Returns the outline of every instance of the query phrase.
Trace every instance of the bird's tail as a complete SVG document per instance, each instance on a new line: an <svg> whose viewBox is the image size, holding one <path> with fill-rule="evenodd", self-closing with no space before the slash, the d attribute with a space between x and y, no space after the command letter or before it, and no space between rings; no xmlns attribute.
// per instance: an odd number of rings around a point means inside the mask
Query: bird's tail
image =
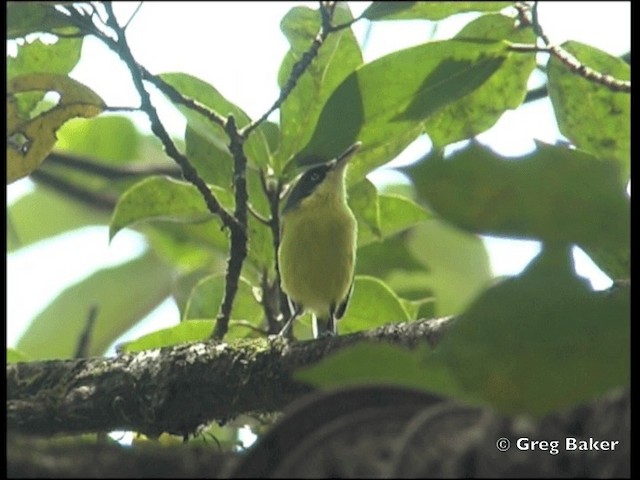
<svg viewBox="0 0 640 480"><path fill-rule="evenodd" d="M337 334L336 320L334 316L330 314L327 318L319 318L314 315L313 320L312 329L313 327L313 338L321 338L329 336L336 336Z"/></svg>

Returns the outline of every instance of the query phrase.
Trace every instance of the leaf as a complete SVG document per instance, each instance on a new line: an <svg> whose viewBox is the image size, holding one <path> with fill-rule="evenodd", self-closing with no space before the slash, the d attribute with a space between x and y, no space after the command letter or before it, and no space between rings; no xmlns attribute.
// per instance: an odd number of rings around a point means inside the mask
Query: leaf
<svg viewBox="0 0 640 480"><path fill-rule="evenodd" d="M119 164L130 163L137 159L138 153L142 146L141 137L132 121L126 117L118 115L110 115L87 119L73 119L64 124L57 133L58 141L56 145L56 150L64 151L113 164Z"/></svg>
<svg viewBox="0 0 640 480"><path fill-rule="evenodd" d="M630 94L623 92L615 92L604 86L584 78L573 72L558 60L555 56L551 56L548 65L549 93L556 115L560 131L578 147L602 159L616 162L620 169L620 184L626 187L630 171L630 138L631 134L630 111ZM622 60L588 45L573 41L568 41L561 46L576 57L581 63L601 73L622 80L630 80L630 66Z"/></svg>
<svg viewBox="0 0 640 480"><path fill-rule="evenodd" d="M209 338L213 330L214 324L214 320L189 320L172 327L161 329L128 342L118 345L118 351L122 353L133 353L151 349L171 346L189 342L195 342L204 341Z"/></svg>
<svg viewBox="0 0 640 480"><path fill-rule="evenodd" d="M166 73L158 76L165 82L172 86L185 97L194 99L226 118L231 113L234 117L238 128L242 128L250 123L250 119L244 111L226 99L211 85L191 75L180 73ZM220 150L228 152L229 140L223 128L209 120L205 117L181 104L176 104L177 108L184 114L188 121L188 125L209 140L217 145ZM271 155L268 142L263 133L263 128L257 128L245 143L245 150L249 164L253 166L265 166L269 164Z"/></svg>
<svg viewBox="0 0 640 480"><path fill-rule="evenodd" d="M518 238L532 238L554 243L576 243L586 248L601 247L623 258L629 250L630 223L629 199L619 186L617 167L612 163L599 160L584 152L539 143L535 153L516 159L505 159L485 148L473 145L445 159L434 156L407 170L421 196L439 216L459 227L477 233Z"/></svg>
<svg viewBox="0 0 640 480"><path fill-rule="evenodd" d="M365 178L350 188L348 194L348 203L358 222L358 246L367 243L366 240L372 241L381 238L382 234L380 230L380 211L377 191L375 185Z"/></svg>
<svg viewBox="0 0 640 480"><path fill-rule="evenodd" d="M281 127L280 148L274 161L275 171L279 172L288 160L308 142L314 130L323 106L330 95L345 77L362 63L362 57L358 43L351 29L344 29L331 34L326 40L304 74L299 78L293 90L280 109ZM281 27L291 46L281 65L278 78L280 88L284 87L295 65L303 56L312 44L321 27L321 20L319 12L305 7L293 7L282 20ZM340 5L335 10L334 23L338 24L345 23L353 18L347 8Z"/></svg>
<svg viewBox="0 0 640 480"><path fill-rule="evenodd" d="M10 348L6 348L6 360L7 364L11 364L21 362L25 362L30 360L29 357L22 352L16 349Z"/></svg>
<svg viewBox="0 0 640 480"><path fill-rule="evenodd" d="M79 33L78 29L67 16L56 10L54 2L7 2L7 39L14 39L19 37L23 37L30 33L37 32L63 32L67 34L75 33Z"/></svg>
<svg viewBox="0 0 640 480"><path fill-rule="evenodd" d="M203 278L196 284L191 293L187 302L184 315L182 320L187 320L197 318L215 318L219 312L221 301L225 291L225 276L221 274L215 274ZM254 295L252 285L245 279L241 278L238 285L238 291L232 312L232 318L247 320L257 323L262 317L263 313L261 305L257 303Z"/></svg>
<svg viewBox="0 0 640 480"><path fill-rule="evenodd" d="M7 214L8 219L7 228L9 233L7 237L7 251L10 252L30 245L38 241L72 230L89 225L101 225L107 223L109 216L104 211L90 208L71 200L67 197L45 187L38 185L35 190L22 197L8 207Z"/></svg>
<svg viewBox="0 0 640 480"><path fill-rule="evenodd" d="M606 292L593 292L586 285L586 280L575 277L569 248L553 249L546 247L521 276L501 282L487 291L476 301L443 338L434 357L439 359L438 369L443 363L459 381L465 393L463 398L468 401L487 404L507 414L527 413L539 416L578 405L605 393L612 388L629 384L630 350L630 300L628 287Z"/></svg>
<svg viewBox="0 0 640 480"><path fill-rule="evenodd" d="M325 105L311 140L296 157L296 162L301 165L335 157L358 139L363 145L351 163L349 180L351 184L357 183L369 172L392 159L421 133L424 121L437 110L465 95L492 76L506 57L506 46L499 42L478 41L453 39L439 42L432 42L396 52L364 65L348 76L333 93Z"/></svg>
<svg viewBox="0 0 640 480"><path fill-rule="evenodd" d="M432 218L412 230L408 238L408 248L414 258L423 265L424 271L407 272L395 271L386 278L388 283L395 291L408 298L421 299L435 297L435 315L442 316L459 314L486 288L492 278L492 274L488 254L482 240L475 236L467 234Z"/></svg>
<svg viewBox="0 0 640 480"><path fill-rule="evenodd" d="M339 332L343 334L375 328L390 323L398 323L409 320L409 316L399 298L384 282L374 277L356 276L354 282L354 290L344 318L339 322Z"/></svg>
<svg viewBox="0 0 640 480"><path fill-rule="evenodd" d="M468 12L477 12L498 11L510 6L512 6L512 2L449 2L381 1L371 2L371 5L363 12L362 17L371 20L390 20L417 19L440 20L452 15Z"/></svg>
<svg viewBox="0 0 640 480"><path fill-rule="evenodd" d="M192 184L161 176L154 176L141 181L136 184L123 194L115 208L110 223L110 240L121 229L139 221L155 219L160 220L167 220L184 223L201 222L212 219L213 215L209 211L201 194ZM210 187L213 193L225 208L229 208L233 201L229 193L217 187Z"/></svg>
<svg viewBox="0 0 640 480"><path fill-rule="evenodd" d="M104 103L92 90L80 83L63 75L43 74L34 74L30 75L19 76L9 80L7 84L7 107L8 113L7 122L8 126L7 137L7 183L10 183L29 174L37 168L46 157L53 147L56 141L56 130L69 119L77 116L86 117L91 117L99 114L105 107ZM34 118L23 122L17 111L15 95L22 92L31 91L56 91L61 95L58 105Z"/></svg>
<svg viewBox="0 0 640 480"><path fill-rule="evenodd" d="M109 345L130 328L141 320L170 294L172 281L172 270L157 260L151 253L117 266L99 270L83 280L65 289L53 302L37 315L19 341L16 347L35 360L69 358L73 356L79 339L86 326L88 312L95 305L98 309L97 319L90 337L88 355L93 356L103 355Z"/></svg>
<svg viewBox="0 0 640 480"><path fill-rule="evenodd" d="M18 53L16 57L7 56L7 77L10 79L18 76L37 73L44 73L64 75L69 73L76 65L79 61L83 42L83 38L58 38L56 42L52 44L46 44L38 39L18 45Z"/></svg>
<svg viewBox="0 0 640 480"><path fill-rule="evenodd" d="M472 137L492 127L507 109L514 109L520 106L526 95L528 79L536 65L535 55L525 55L521 53L509 52L497 71L472 92L447 105L436 112L425 121L425 130L436 148L464 139ZM517 28L512 18L496 14L484 15L468 24L456 35L456 39L504 41L518 43L535 43L535 35L531 28Z"/></svg>
<svg viewBox="0 0 640 480"><path fill-rule="evenodd" d="M424 357L430 355L428 347L424 346L412 351L394 345L360 343L329 356L313 366L298 369L294 374L295 379L318 388L328 389L361 384L385 384L400 385L428 390L429 388L436 389L435 384L439 391L447 390L450 395L458 392L455 379L451 377L448 371L444 369L437 373L433 367L428 370L425 366Z"/></svg>

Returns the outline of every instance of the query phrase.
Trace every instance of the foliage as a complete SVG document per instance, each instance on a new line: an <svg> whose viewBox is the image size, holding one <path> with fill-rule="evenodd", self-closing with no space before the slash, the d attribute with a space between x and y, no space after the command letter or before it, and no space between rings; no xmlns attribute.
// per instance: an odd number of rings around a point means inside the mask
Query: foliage
<svg viewBox="0 0 640 480"><path fill-rule="evenodd" d="M353 300L339 327L341 334L428 316L459 315L458 326L434 353L394 351L391 347L359 346L299 374L301 379L322 386L365 381L391 381L440 391L474 402L484 402L508 412L542 413L581 402L628 380L628 294L624 288L608 296L586 287L573 270L570 246L581 246L613 280L629 279L629 198L625 191L630 171L629 95L577 75L552 55L546 66L548 91L560 129L573 145L539 145L523 158L507 159L474 142L465 142L455 154L445 155L443 148L486 132L507 110L521 107L527 94L527 83L536 66L535 54L511 48L513 44L535 44L537 33L502 2L376 2L357 21L428 19L435 21L464 12L481 12L452 39L425 42L364 64L358 42L348 25L353 20L347 4L318 10L296 6L283 18L282 29L291 46L280 67L280 123L253 119L210 84L187 73L169 72L150 78L184 115L187 124L183 137L174 140L225 211L242 209L236 179L245 177L250 214L246 227L249 251L240 272L226 340L260 336L274 329L273 305L278 306L274 240L279 199L303 167L334 157L357 139L363 144L349 171L349 201L358 221L358 261ZM84 34L95 33L85 21L92 12L43 2L10 4L8 38L20 40L17 57L7 57L7 182L29 175L38 183L34 191L8 207L10 252L84 225L108 225L111 238L126 227L144 233L149 251L138 259L98 272L66 290L36 317L7 361L72 357L92 303L101 311L91 337L90 354L97 355L169 296L179 305L182 323L121 347L129 351L209 338L227 294L227 257L234 248L220 216L214 215L196 185L180 178L165 140L163 154L156 139L136 130L125 114L107 115L109 108L91 89L67 76L78 61ZM543 241L543 251L520 276L494 283L480 236L484 234ZM367 180L366 175L389 162L424 133L435 145L419 162L403 169L412 186L408 194L390 194ZM571 41L563 47L591 67L620 80L629 80L629 65L593 47ZM240 154L225 119L232 114L247 162L246 171L238 172ZM308 53L333 7L333 25L314 55ZM37 31L61 34L53 44L24 37ZM310 338L309 323L301 319L294 326L297 338ZM46 92L58 92L54 106L44 101ZM115 56L122 45L111 43Z"/></svg>

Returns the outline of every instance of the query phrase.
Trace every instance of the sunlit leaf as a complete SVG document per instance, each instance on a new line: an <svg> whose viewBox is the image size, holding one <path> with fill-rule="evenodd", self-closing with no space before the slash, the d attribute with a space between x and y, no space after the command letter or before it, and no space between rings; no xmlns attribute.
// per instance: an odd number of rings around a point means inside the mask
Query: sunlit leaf
<svg viewBox="0 0 640 480"><path fill-rule="evenodd" d="M556 115L560 131L580 148L602 159L615 161L620 166L620 184L625 187L629 177L631 152L630 147L631 128L630 115L630 94L622 92L615 92L604 86L584 78L573 72L558 60L555 56L551 56L548 64L549 86L549 93ZM574 41L568 41L561 46L577 57L580 62L600 73L622 80L630 80L630 66L622 60L593 47Z"/></svg>
<svg viewBox="0 0 640 480"><path fill-rule="evenodd" d="M492 127L507 109L514 109L520 106L526 95L528 79L536 65L535 55L510 52L498 70L475 90L437 111L425 121L425 130L436 148L467 138L472 137ZM531 28L519 28L515 26L513 18L494 14L482 16L466 25L455 37L460 40L469 39L493 41L505 41L517 43L535 43L535 35Z"/></svg>
<svg viewBox="0 0 640 480"><path fill-rule="evenodd" d="M213 217L209 211L202 196L194 185L166 177L155 176L146 179L136 184L123 194L115 208L110 225L110 239L123 228L139 221L155 219L189 223L206 221ZM225 208L229 207L233 201L228 192L217 187L210 187L213 193Z"/></svg>
<svg viewBox="0 0 640 480"><path fill-rule="evenodd" d="M186 305L183 320L210 318L215 319L219 313L220 307L225 291L225 275L218 274L206 277L200 280L193 289ZM258 329L264 316L263 308L256 300L252 285L245 279L241 278L238 284L238 288L231 314L232 320L245 322ZM250 331L246 327L239 329L231 328L228 339L237 336L246 336Z"/></svg>
<svg viewBox="0 0 640 480"><path fill-rule="evenodd" d="M118 351L125 353L133 353L145 350L170 346L191 342L205 341L211 335L214 324L214 320L190 320L182 322L175 326L162 329L140 337L135 340L123 343L118 346Z"/></svg>
<svg viewBox="0 0 640 480"><path fill-rule="evenodd" d="M6 360L7 364L10 364L20 362L25 362L30 360L28 356L22 352L16 349L12 348L6 348Z"/></svg>
<svg viewBox="0 0 640 480"><path fill-rule="evenodd" d="M85 279L65 289L53 302L37 315L19 341L17 347L31 358L39 360L61 358L69 358L74 355L79 340L86 327L88 314L93 307L97 307L97 318L90 336L88 354L92 356L102 355L111 343L143 318L170 294L172 281L172 270L150 253L138 258L117 266L99 270Z"/></svg>
<svg viewBox="0 0 640 480"><path fill-rule="evenodd" d="M91 117L99 114L104 108L104 103L92 90L80 83L66 76L50 74L32 74L11 78L7 84L7 139L7 182L10 183L29 174L38 167L52 149L56 141L56 131L69 119L75 117ZM57 91L61 98L56 106L32 119L23 121L17 112L15 96L21 92L30 92L33 91Z"/></svg>
<svg viewBox="0 0 640 480"><path fill-rule="evenodd" d="M63 125L57 133L58 141L56 145L56 150L67 152L80 156L85 156L92 159L98 159L110 163L119 164L131 162L136 160L141 146L141 136L133 123L128 117L111 115L87 119L73 119Z"/></svg>
<svg viewBox="0 0 640 480"><path fill-rule="evenodd" d="M311 140L295 158L301 165L319 158L329 159L336 156L358 139L363 145L351 163L349 181L356 184L370 171L393 158L421 133L425 120L440 109L468 94L488 80L500 67L507 55L506 45L501 42L451 39L446 41L432 42L392 53L359 68L345 79L326 102Z"/></svg>
<svg viewBox="0 0 640 480"><path fill-rule="evenodd" d="M380 229L380 209L376 187L369 180L365 179L349 189L348 203L354 214L358 222L358 245L366 244L366 240L380 239L382 236Z"/></svg>
<svg viewBox="0 0 640 480"><path fill-rule="evenodd" d="M9 206L7 210L8 222L7 248L8 252L28 246L34 243L70 230L90 225L102 225L108 221L109 215L101 210L88 208L52 190L39 186L35 190L20 198Z"/></svg>
<svg viewBox="0 0 640 480"><path fill-rule="evenodd" d="M344 318L340 320L338 328L341 334L370 329L389 323L397 323L409 320L409 316L399 298L385 283L375 277L357 276L355 280L353 293Z"/></svg>
<svg viewBox="0 0 640 480"><path fill-rule="evenodd" d="M19 37L23 37L29 33L38 32L62 32L69 34L77 32L78 28L70 20L67 16L57 11L54 2L16 2L7 2L6 8L7 34L7 39L13 39Z"/></svg>
<svg viewBox="0 0 640 480"><path fill-rule="evenodd" d="M372 20L387 20L418 19L439 20L455 14L469 12L496 12L512 5L512 2L435 2L413 1L375 1L363 12L362 17Z"/></svg>
<svg viewBox="0 0 640 480"><path fill-rule="evenodd" d="M344 29L330 35L324 43L317 56L298 80L295 87L281 108L281 132L280 149L275 160L276 171L280 170L288 160L308 142L314 130L323 106L333 91L347 75L363 62L358 43L351 29ZM285 57L279 71L279 87L283 88L290 76L295 63L299 61L312 44L321 26L321 18L319 12L305 7L293 7L282 20L281 29L289 41L291 48ZM334 25L348 22L352 17L347 7L339 4L334 13Z"/></svg>
<svg viewBox="0 0 640 480"><path fill-rule="evenodd" d="M238 128L246 126L250 121L248 115L240 108L229 101L211 85L193 76L182 73L166 73L158 76L164 81L173 87L184 96L196 100L226 118L229 114L233 114ZM212 122L202 115L178 103L177 106L187 119L189 126L208 139L216 144L220 150L228 152L229 138L222 127ZM269 146L261 128L257 128L245 143L245 152L250 163L255 166L263 166L268 164L270 159Z"/></svg>

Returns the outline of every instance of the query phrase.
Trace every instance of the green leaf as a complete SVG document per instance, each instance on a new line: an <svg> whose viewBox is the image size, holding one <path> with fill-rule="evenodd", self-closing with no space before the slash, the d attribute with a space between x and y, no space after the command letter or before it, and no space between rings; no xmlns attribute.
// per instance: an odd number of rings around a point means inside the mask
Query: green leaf
<svg viewBox="0 0 640 480"><path fill-rule="evenodd" d="M201 194L192 184L161 176L154 176L141 181L136 184L123 194L114 210L110 225L110 240L123 228L143 220L167 220L184 223L203 222L212 219L213 215L208 210L205 202ZM215 186L210 188L225 209L232 205L233 199L229 193Z"/></svg>
<svg viewBox="0 0 640 480"><path fill-rule="evenodd" d="M348 194L348 202L358 222L358 246L362 245L374 240L383 237L380 228L380 212L378 194L375 185L365 178L350 188Z"/></svg>
<svg viewBox="0 0 640 480"><path fill-rule="evenodd" d="M339 322L339 330L341 334L350 333L363 330L367 330L390 323L399 323L409 320L409 316L402 303L395 293L382 281L374 277L356 276L354 282L354 290L344 318Z"/></svg>
<svg viewBox="0 0 640 480"><path fill-rule="evenodd" d="M615 92L604 86L584 78L573 72L558 60L555 56L551 56L548 65L549 93L556 115L561 133L571 140L577 147L593 154L601 159L615 161L620 167L620 184L626 187L630 171L630 136L631 132L630 111L630 94L623 92ZM595 48L575 41L568 41L561 46L574 56L583 64L598 72L622 80L630 80L630 66L622 60Z"/></svg>
<svg viewBox="0 0 640 480"><path fill-rule="evenodd" d="M430 355L427 345L412 351L392 345L360 343L350 348L345 349L327 357L315 365L299 369L293 374L296 380L307 383L315 387L327 389L360 384L385 384L400 385L424 389L439 387L439 391L447 390L450 395L459 392L455 379L451 377L446 368L437 373L433 367L428 371L424 364L424 357Z"/></svg>
<svg viewBox="0 0 640 480"><path fill-rule="evenodd" d="M225 276L221 274L215 274L202 279L196 284L189 297L182 320L205 318L215 319L219 312L220 306L226 287ZM251 284L245 279L241 277L231 313L231 319L247 322L258 328L264 316L262 305L257 301ZM247 329L240 329L240 336L246 336ZM229 331L232 336L237 332Z"/></svg>
<svg viewBox="0 0 640 480"><path fill-rule="evenodd" d="M412 199L397 195L389 195L381 194L379 197L380 213L381 231L384 238L393 235L409 228L429 218L429 215L424 208L417 204Z"/></svg>
<svg viewBox="0 0 640 480"><path fill-rule="evenodd" d="M36 316L16 347L35 360L69 358L74 355L79 339L86 326L87 316L92 306L97 306L98 314L90 339L88 355L93 356L102 355L112 342L143 318L168 296L171 290L172 278L172 270L158 260L151 253L117 266L99 270L85 279L67 288L48 306Z"/></svg>
<svg viewBox="0 0 640 480"><path fill-rule="evenodd" d="M115 164L130 163L137 159L138 153L141 146L141 137L132 121L126 117L118 115L110 115L87 119L73 119L66 123L57 133L58 140L56 144L56 149L74 154Z"/></svg>
<svg viewBox="0 0 640 480"><path fill-rule="evenodd" d="M483 294L445 335L434 357L447 366L463 387L465 400L489 405L507 414L523 413L541 415L582 404L618 386L628 386L630 377L630 299L628 287L605 292L593 292L586 285L586 280L575 277L569 248L555 249L545 248L522 275L499 283Z"/></svg>
<svg viewBox="0 0 640 480"><path fill-rule="evenodd" d="M18 45L18 53L16 57L7 56L7 77L10 79L17 76L38 73L44 73L64 75L69 73L79 61L83 42L83 38L59 38L54 44L45 44L40 39L36 39L31 42L27 42Z"/></svg>
<svg viewBox="0 0 640 480"><path fill-rule="evenodd" d="M468 12L496 12L512 5L512 2L450 2L382 1L371 2L371 5L363 12L362 17L371 20L388 20L417 19L440 20L452 15Z"/></svg>
<svg viewBox="0 0 640 480"><path fill-rule="evenodd" d="M624 258L629 250L630 223L629 199L619 186L617 167L612 163L598 160L585 152L539 143L536 152L517 159L504 159L485 148L473 145L445 159L434 156L408 169L419 193L442 218L468 231L490 235L538 239L555 243L576 243L586 248L600 247Z"/></svg>
<svg viewBox="0 0 640 480"><path fill-rule="evenodd" d="M39 32L63 32L67 34L75 33L79 32L78 28L73 24L67 16L57 11L53 2L8 2L6 11L7 15L7 39L14 39L19 37L23 37L30 33Z"/></svg>
<svg viewBox="0 0 640 480"><path fill-rule="evenodd" d="M200 133L202 130L197 129L188 124L185 133L186 154L191 164L197 171L199 176L206 182L224 188L228 188L232 185L233 165L233 160L226 145L219 140L213 141L212 135L207 135Z"/></svg>
<svg viewBox="0 0 640 480"><path fill-rule="evenodd" d="M472 137L492 127L507 109L514 109L520 106L526 95L528 79L536 65L535 54L527 55L511 51L495 73L472 92L447 105L425 120L425 130L436 148L464 139ZM535 43L535 35L531 28L519 28L515 26L513 18L494 14L484 15L468 24L456 35L457 39L504 41L516 43Z"/></svg>
<svg viewBox="0 0 640 480"><path fill-rule="evenodd" d="M56 131L68 120L74 117L91 117L99 114L105 106L101 98L86 86L64 75L46 74L31 74L14 77L7 82L7 183L10 183L29 174L37 168L52 149L56 141ZM57 91L60 95L60 100L56 106L32 119L24 121L19 112L16 96L22 92L33 92Z"/></svg>
<svg viewBox="0 0 640 480"><path fill-rule="evenodd" d="M172 327L162 329L140 337L133 341L123 343L118 346L118 351L124 353L133 353L145 350L170 346L191 342L197 342L207 340L212 332L214 324L214 320L189 320Z"/></svg>
<svg viewBox="0 0 640 480"><path fill-rule="evenodd" d="M351 163L349 181L354 184L361 180L369 172L392 159L421 133L424 121L438 110L466 95L489 79L494 74L506 57L506 46L500 42L462 40L455 39L439 42L432 42L396 52L364 65L348 76L333 93L325 105L311 140L296 157L298 164L305 165L323 159L333 158L357 140L362 141L363 145Z"/></svg>
<svg viewBox="0 0 640 480"><path fill-rule="evenodd" d="M323 106L331 94L347 75L363 62L358 42L350 29L344 29L330 35L306 71L298 80L295 87L281 108L281 131L280 147L275 160L274 167L278 173L288 160L308 142L314 130ZM282 20L281 29L289 41L291 48L284 59L279 72L278 81L280 88L284 87L291 74L294 66L311 46L321 27L321 20L319 12L305 7L293 7ZM334 23L338 24L348 22L352 17L346 6L338 5L334 15Z"/></svg>
<svg viewBox="0 0 640 480"><path fill-rule="evenodd" d="M244 111L224 98L213 86L191 75L180 73L166 73L158 76L165 82L172 86L185 97L196 100L224 117L233 114L238 128L242 128L250 123L250 119ZM189 126L218 146L220 150L228 152L229 140L223 128L213 123L205 117L181 104L177 104L178 109L186 116ZM267 166L270 162L270 156L269 145L262 129L258 127L245 143L245 152L250 165L257 166Z"/></svg>
<svg viewBox="0 0 640 480"><path fill-rule="evenodd" d="M395 271L387 277L387 282L396 292L414 299L423 299L431 296L435 297L435 311L437 316L454 315L463 311L473 299L485 289L492 278L489 257L483 242L477 237L466 233L434 219L425 222L412 230L408 239L408 248L414 258L424 266L424 271L408 272Z"/></svg>
<svg viewBox="0 0 640 480"><path fill-rule="evenodd" d="M84 206L53 190L38 185L35 190L22 197L8 207L7 214L8 221L7 226L7 251L10 252L30 245L41 240L78 228L90 225L102 225L108 222L109 215L103 211Z"/></svg>
<svg viewBox="0 0 640 480"><path fill-rule="evenodd" d="M16 349L11 348L7 348L6 353L6 360L7 364L17 363L20 362L25 362L30 360L28 356L22 352Z"/></svg>

